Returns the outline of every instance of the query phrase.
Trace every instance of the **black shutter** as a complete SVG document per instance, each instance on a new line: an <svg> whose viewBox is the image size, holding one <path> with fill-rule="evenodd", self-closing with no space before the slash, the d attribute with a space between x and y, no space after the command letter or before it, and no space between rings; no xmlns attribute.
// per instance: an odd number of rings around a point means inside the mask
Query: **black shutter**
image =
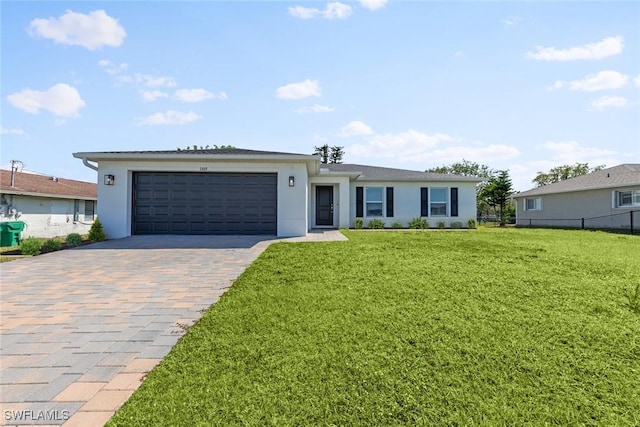
<svg viewBox="0 0 640 427"><path fill-rule="evenodd" d="M394 215L394 191L393 187L387 187L386 190L386 217L393 217Z"/></svg>
<svg viewBox="0 0 640 427"><path fill-rule="evenodd" d="M423 217L427 217L428 215L428 188L426 187L422 187L421 190L421 216Z"/></svg>
<svg viewBox="0 0 640 427"><path fill-rule="evenodd" d="M363 187L356 187L356 217L363 217L363 208L364 200Z"/></svg>
<svg viewBox="0 0 640 427"><path fill-rule="evenodd" d="M450 189L451 197L451 216L453 217L457 217L458 215L458 188L454 187Z"/></svg>

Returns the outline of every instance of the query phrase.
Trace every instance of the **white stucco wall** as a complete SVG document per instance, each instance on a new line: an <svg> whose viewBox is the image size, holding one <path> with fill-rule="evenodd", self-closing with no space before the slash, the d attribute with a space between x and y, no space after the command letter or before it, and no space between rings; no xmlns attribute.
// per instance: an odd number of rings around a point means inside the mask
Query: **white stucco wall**
<svg viewBox="0 0 640 427"><path fill-rule="evenodd" d="M640 190L638 187L622 187L543 195L539 196L532 196L530 198L541 197L542 210L525 210L525 197L516 197L516 222L518 226L563 227L581 227L581 218L585 218L585 228L624 228L629 227L629 212L639 208L614 208L614 191Z"/></svg>
<svg viewBox="0 0 640 427"><path fill-rule="evenodd" d="M307 219L308 203L308 175L305 163L297 162L264 163L260 162L233 162L221 163L213 161L184 162L150 161L100 161L98 181L98 216L103 224L108 239L121 238L131 235L132 223L132 180L134 171L159 172L205 172L278 173L277 234L281 237L304 236L308 229ZM104 185L104 177L107 173L115 176L115 184L111 186ZM288 182L289 175L295 177L295 187L289 187Z"/></svg>
<svg viewBox="0 0 640 427"><path fill-rule="evenodd" d="M368 182L361 182L355 181L350 184L350 207L351 211L350 226L354 227L356 216L356 187L394 187L394 217L363 217L365 227L370 220L377 218L384 222L386 227L391 227L393 223L398 222L407 227L409 222L415 218L422 218L427 220L431 227L436 227L439 221L444 221L447 228L453 222L461 222L463 227L467 227L468 219L476 219L476 197L475 184L466 182L447 183L439 182ZM447 188L448 199L450 199L450 187L458 187L458 217L450 217L450 200L448 205L447 216L435 216L421 217L421 187ZM383 213L386 213L386 208L383 208Z"/></svg>
<svg viewBox="0 0 640 427"><path fill-rule="evenodd" d="M74 222L74 199L67 199L12 195L3 195L3 199L7 201L7 204L0 206L0 221L21 221L25 223L25 228L20 238L36 237L47 238L66 236L71 233L87 234L93 221L84 219L85 201L79 199L79 215L78 220ZM9 215L9 207L14 207L20 213L17 218Z"/></svg>

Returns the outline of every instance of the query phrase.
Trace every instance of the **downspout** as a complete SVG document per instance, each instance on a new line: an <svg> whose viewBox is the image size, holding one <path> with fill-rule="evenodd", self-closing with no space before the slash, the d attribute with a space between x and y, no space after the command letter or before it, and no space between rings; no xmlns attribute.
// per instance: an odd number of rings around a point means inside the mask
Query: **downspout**
<svg viewBox="0 0 640 427"><path fill-rule="evenodd" d="M82 161L85 166L95 171L97 171L99 170L98 167L90 163L86 157L82 158Z"/></svg>

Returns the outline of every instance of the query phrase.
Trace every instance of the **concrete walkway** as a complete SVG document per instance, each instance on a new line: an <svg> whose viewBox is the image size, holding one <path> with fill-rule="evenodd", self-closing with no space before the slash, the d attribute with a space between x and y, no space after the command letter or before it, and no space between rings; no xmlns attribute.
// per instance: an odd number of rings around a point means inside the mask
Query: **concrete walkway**
<svg viewBox="0 0 640 427"><path fill-rule="evenodd" d="M0 416L4 425L35 425L102 426L140 385L146 373L159 363L184 333L232 284L239 275L273 242L347 240L339 231L312 232L305 238L280 239L249 236L134 236L1 264L0 311Z"/></svg>

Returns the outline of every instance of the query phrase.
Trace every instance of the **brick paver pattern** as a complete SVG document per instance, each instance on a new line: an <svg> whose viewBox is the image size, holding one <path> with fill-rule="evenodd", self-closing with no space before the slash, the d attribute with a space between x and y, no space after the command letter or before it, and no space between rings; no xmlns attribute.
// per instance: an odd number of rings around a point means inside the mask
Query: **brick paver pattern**
<svg viewBox="0 0 640 427"><path fill-rule="evenodd" d="M268 245L276 241L321 241L346 239L340 232L332 231L312 233L303 238L284 239L244 236L135 236L0 264L1 274L0 299L0 415L3 425L22 425L26 424L74 426L103 425L140 385L145 375L166 356L182 335L232 284L248 265L256 259Z"/></svg>

